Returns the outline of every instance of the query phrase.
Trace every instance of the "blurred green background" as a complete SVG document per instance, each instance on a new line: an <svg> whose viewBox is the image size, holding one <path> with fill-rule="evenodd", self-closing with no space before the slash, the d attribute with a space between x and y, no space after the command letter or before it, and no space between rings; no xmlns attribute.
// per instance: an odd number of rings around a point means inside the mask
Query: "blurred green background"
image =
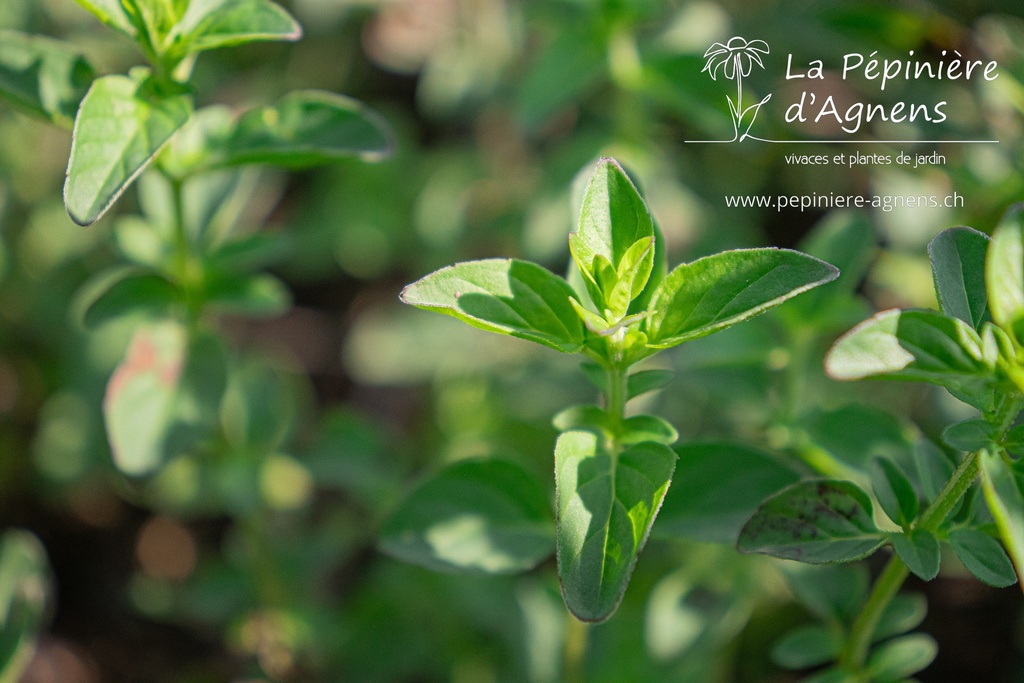
<svg viewBox="0 0 1024 683"><path fill-rule="evenodd" d="M30 530L40 540L52 568L43 626L25 683L280 681L559 681L567 630L553 560L520 577L445 576L390 559L376 550L377 532L404 494L445 463L478 455L515 459L551 486L553 414L569 403L594 400L572 361L539 347L463 328L455 321L400 306L401 285L459 259L519 256L565 271L577 179L599 155L614 155L637 180L666 239L671 264L727 248L773 245L816 250L844 269L844 279L814 304L822 315L786 309L664 355L677 378L644 406L678 425L684 444L722 442L805 463L814 447L855 469L881 450L908 458L967 408L925 387L892 384L840 385L823 377L821 359L831 340L876 308L935 305L924 246L940 229L965 224L989 233L1007 206L1024 198L1024 9L1019 0L928 1L436 0L294 0L285 3L306 31L295 45L261 44L203 55L194 74L201 105L258 106L298 87L352 94L381 112L397 133L396 152L380 164L347 162L309 172L254 174L242 223L282 236L286 247L270 268L293 290L294 307L271 321L224 319L225 336L243 353L222 408L222 420L247 436L214 458L185 453L145 480L126 479L112 464L101 415L104 386L126 347L133 320L84 331L74 314L77 289L93 274L118 260L119 215L82 230L64 212L60 193L71 136L0 107L0 524ZM801 677L774 664L770 649L779 636L816 613L812 600L792 593L793 583L853 591L874 567L793 574L779 562L740 555L702 530L682 471L665 510L677 523L654 535L617 615L591 631L583 666L587 681L796 681ZM948 101L944 124L866 125L861 139L998 139L999 145L871 145L860 152L940 151L945 165L821 167L786 164L785 154L851 151L826 145L691 145L684 141L729 138L728 81L701 73L707 46L737 35L766 41L773 50L744 84L750 104L773 92L776 102L794 100L784 57L836 66L847 52L937 59L943 50L1000 63L995 81L896 82L885 89L832 75L822 87L842 102ZM1019 588L988 589L949 563L937 581L907 586L929 598L923 629L938 640L941 654L920 681L1024 681L1024 612ZM71 0L0 0L0 28L55 36L80 46L102 73L121 72L139 60L129 43L113 37ZM728 208L726 194L963 195L964 207L841 212ZM807 139L830 131L794 128L770 100L758 114L758 136ZM123 216L143 201L132 191L115 213Z"/></svg>

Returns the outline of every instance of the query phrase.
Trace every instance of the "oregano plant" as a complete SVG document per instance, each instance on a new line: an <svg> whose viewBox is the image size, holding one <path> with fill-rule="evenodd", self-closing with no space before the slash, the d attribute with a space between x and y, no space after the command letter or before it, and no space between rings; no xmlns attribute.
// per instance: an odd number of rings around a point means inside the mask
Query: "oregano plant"
<svg viewBox="0 0 1024 683"><path fill-rule="evenodd" d="M667 271L663 241L643 198L618 162L606 157L598 162L583 195L578 227L568 238L575 271L567 281L535 263L514 259L491 259L458 263L435 272L406 287L400 297L405 303L454 317L476 328L520 338L583 357L582 370L601 392L602 404L569 407L552 419L560 434L554 447L555 531L552 535L545 487L513 463L493 459L456 462L427 481L401 504L382 531L382 548L396 557L441 570L504 574L529 569L548 557L554 544L563 597L570 612L582 621L603 621L612 615L621 600L673 476L678 455L669 447L678 439L676 428L658 416L630 413L629 400L667 384L670 374L661 369L637 369L637 365L662 351L733 326L839 276L834 266L797 251L773 248L741 249L710 255Z"/></svg>
<svg viewBox="0 0 1024 683"><path fill-rule="evenodd" d="M980 581L998 587L1010 586L1024 576L1024 473L1019 456L1024 452L1024 429L1015 425L1024 404L1024 209L1017 205L1009 210L991 236L964 226L943 231L928 245L935 290L941 310L886 310L855 327L835 342L826 359L826 372L836 380L883 379L933 383L976 410L978 415L948 426L940 437L947 448L964 454L953 463L936 447L921 448L912 464L879 456L871 466L869 493L862 482L834 479L804 480L767 498L741 531L738 549L814 564L853 562L890 545L893 554L856 616L831 629L816 628L790 636L784 651L799 640L805 652L801 664L835 662L833 667L817 674L814 681L899 680L927 667L936 654L935 642L923 634L899 635L919 624L924 611L895 631L886 626L905 605L898 600L900 587L911 572L927 582L939 574L943 546L947 546ZM892 526L879 521L877 506Z"/></svg>
<svg viewBox="0 0 1024 683"><path fill-rule="evenodd" d="M0 95L29 113L73 129L64 193L66 211L75 222L86 227L103 217L126 189L138 180L141 216L122 217L113 225L117 245L126 262L102 270L83 286L76 301L80 320L88 329L131 315L142 317L124 359L109 382L103 410L114 462L128 475L146 475L155 472L174 455L190 450L215 427L226 388L232 383L224 340L210 321L225 313L254 317L276 316L288 308L291 296L282 281L258 269L282 256L287 240L280 234L266 234L238 224L255 185L245 167L270 164L292 168L306 168L346 158L381 159L391 149L391 134L381 118L358 102L334 93L306 90L287 93L275 104L237 112L222 104L195 109L196 93L190 78L202 52L260 41L293 41L301 37L301 27L282 6L268 0L81 0L77 3L120 36L133 42L147 62L123 74L95 76L95 70L75 47L46 37L6 33L0 57Z"/></svg>
<svg viewBox="0 0 1024 683"><path fill-rule="evenodd" d="M282 563L268 544L273 514L299 509L312 498L314 480L289 443L298 414L292 380L274 363L254 353L237 352L219 324L224 315L259 318L285 313L292 301L287 285L262 269L288 253L287 233L260 231L265 214L247 209L262 186L252 166L273 165L297 170L345 159L379 160L390 152L393 136L382 118L354 99L313 89L285 93L275 104L239 109L220 104L196 108L204 96L193 83L193 69L203 52L261 41L294 41L302 35L298 22L272 0L77 0L120 39L134 43L145 62L122 74L100 75L77 47L54 39L6 31L0 34L0 97L25 112L72 131L64 194L66 212L77 225L89 226L103 218L128 188L137 185L139 212L115 216L110 225L120 260L93 275L78 291L72 317L90 331L113 322L128 337L127 350L106 385L101 412L114 465L134 481L121 483L120 495L137 505L167 514L227 516L244 531L249 547L241 582L251 584L249 599L237 603L232 619L281 609L278 598L268 599L260 582L277 582ZM16 680L45 614L43 588L34 589L47 561L28 539L11 532L0 546L0 622L0 681Z"/></svg>

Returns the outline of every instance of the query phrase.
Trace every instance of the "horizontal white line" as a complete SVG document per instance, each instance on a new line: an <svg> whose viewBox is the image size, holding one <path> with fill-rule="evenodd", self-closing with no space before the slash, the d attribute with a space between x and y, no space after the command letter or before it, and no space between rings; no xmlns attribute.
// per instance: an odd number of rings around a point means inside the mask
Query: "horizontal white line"
<svg viewBox="0 0 1024 683"><path fill-rule="evenodd" d="M858 144L862 145L871 144L1000 144L999 140L772 140L751 137L747 139L776 144ZM685 140L685 144L713 144L732 143L738 141L698 140Z"/></svg>

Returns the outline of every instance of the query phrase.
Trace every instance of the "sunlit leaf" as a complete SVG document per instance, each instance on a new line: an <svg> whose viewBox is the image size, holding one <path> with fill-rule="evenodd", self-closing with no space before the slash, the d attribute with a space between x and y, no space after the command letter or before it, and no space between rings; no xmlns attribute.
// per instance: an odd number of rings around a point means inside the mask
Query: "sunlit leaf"
<svg viewBox="0 0 1024 683"><path fill-rule="evenodd" d="M195 52L243 44L258 41L293 41L301 38L301 27L283 7L269 0L191 0L185 13L176 27L175 32L188 51Z"/></svg>
<svg viewBox="0 0 1024 683"><path fill-rule="evenodd" d="M584 194L578 230L569 237L571 254L585 279L592 298L599 309L610 308L620 316L625 314L630 302L643 291L654 265L654 230L653 221L644 201L623 169L613 159L603 158L591 176ZM600 262L608 266L609 276L603 276L599 267ZM612 295L619 289L623 290L616 298ZM621 279L623 287L615 287Z"/></svg>
<svg viewBox="0 0 1024 683"><path fill-rule="evenodd" d="M547 495L537 480L517 465L501 460L466 460L450 465L425 481L402 501L385 524L378 543L384 552L396 558L436 570L451 572L493 574L517 573L531 569L551 555L554 549L554 530Z"/></svg>
<svg viewBox="0 0 1024 683"><path fill-rule="evenodd" d="M165 322L140 327L133 336L124 359L111 377L107 387L103 408L108 437L115 462L121 471L131 475L143 475L155 469L162 461L164 440L169 428L181 374L186 358L186 335L184 329L175 323Z"/></svg>
<svg viewBox="0 0 1024 683"><path fill-rule="evenodd" d="M389 154L393 144L390 128L380 116L356 100L328 92L308 90L289 93L273 106L259 108L243 113L221 148L214 147L212 166L270 163L295 168L314 166L353 157L371 161L378 160Z"/></svg>
<svg viewBox="0 0 1024 683"><path fill-rule="evenodd" d="M663 445L649 442L629 447L617 455L604 451L600 439L590 432L572 431L560 435L555 451L556 482L558 521L557 557L563 596L570 611L583 621L600 621L610 617L621 601L639 554L645 544L655 517L670 483L676 459L676 454Z"/></svg>
<svg viewBox="0 0 1024 683"><path fill-rule="evenodd" d="M989 305L993 320L1005 330L1015 334L1021 342L1021 330L1015 330L1015 326L1024 316L1024 208L1017 206L1009 210L995 230L987 255L985 273L985 278L989 299Z"/></svg>
<svg viewBox="0 0 1024 683"><path fill-rule="evenodd" d="M877 377L928 382L944 386L959 398L979 407L990 398L991 370L983 359L981 340L975 330L962 320L932 311L916 310L890 310L876 315L849 331L835 343L826 358L826 370L834 379L849 380Z"/></svg>
<svg viewBox="0 0 1024 683"><path fill-rule="evenodd" d="M406 287L400 295L404 303L450 315L477 328L530 340L564 352L576 352L583 346L583 326L568 300L574 294L568 283L541 267L529 262L503 259L492 259L461 263L441 269Z"/></svg>
<svg viewBox="0 0 1024 683"><path fill-rule="evenodd" d="M983 489L988 508L994 519L1004 546L1016 569L1017 577L1024 577L1024 495L1019 475L996 453L984 451L980 455L980 466ZM1024 590L1024 582L1020 583Z"/></svg>
<svg viewBox="0 0 1024 683"><path fill-rule="evenodd" d="M121 0L74 0L81 6L90 12L105 24L129 37L134 38L136 34L136 30L125 10Z"/></svg>
<svg viewBox="0 0 1024 683"><path fill-rule="evenodd" d="M666 348L710 334L755 316L805 291L834 280L840 273L831 265L796 251L768 248L726 251L678 266L668 275L655 292L650 305L651 315L646 322L649 344L656 348Z"/></svg>
<svg viewBox="0 0 1024 683"><path fill-rule="evenodd" d="M153 159L156 154L178 129L188 121L192 107L190 98L183 94L163 95L157 92L144 69L139 69L130 76L106 76L95 81L83 100L76 119L64 193L66 207L72 219L83 227L98 220Z"/></svg>

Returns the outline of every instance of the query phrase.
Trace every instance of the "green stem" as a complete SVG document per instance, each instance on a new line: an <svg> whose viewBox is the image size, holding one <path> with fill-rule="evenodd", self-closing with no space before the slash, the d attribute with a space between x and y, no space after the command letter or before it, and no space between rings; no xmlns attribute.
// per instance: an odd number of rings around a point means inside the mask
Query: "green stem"
<svg viewBox="0 0 1024 683"><path fill-rule="evenodd" d="M567 612L566 617L566 628L564 646L563 673L562 680L568 683L584 683L584 660L587 647L589 630L587 623L578 620L571 613Z"/></svg>
<svg viewBox="0 0 1024 683"><path fill-rule="evenodd" d="M192 244L187 231L184 209L183 180L168 177L172 190L172 197L174 213L173 227L174 249L174 262L173 269L179 285L183 292L186 308L186 322L191 330L199 320L200 304L196 295L196 272Z"/></svg>
<svg viewBox="0 0 1024 683"><path fill-rule="evenodd" d="M839 660L840 666L851 671L860 672L864 667L871 642L871 638L882 615L899 591L910 571L898 555L894 554L878 579L867 602L853 624L850 636Z"/></svg>
<svg viewBox="0 0 1024 683"><path fill-rule="evenodd" d="M612 367L608 373L608 389L606 399L606 410L618 424L625 418L625 406L628 399L627 392L627 371L618 367Z"/></svg>
<svg viewBox="0 0 1024 683"><path fill-rule="evenodd" d="M851 671L859 673L863 670L869 650L872 636L883 613L896 595L909 573L907 566L895 553L878 579L867 602L853 624L849 638L839 661L841 666ZM918 519L913 528L935 532L979 475L980 450L967 454L943 489ZM1021 408L1021 398L1015 397L1003 401L992 420L1001 438L1012 424Z"/></svg>

